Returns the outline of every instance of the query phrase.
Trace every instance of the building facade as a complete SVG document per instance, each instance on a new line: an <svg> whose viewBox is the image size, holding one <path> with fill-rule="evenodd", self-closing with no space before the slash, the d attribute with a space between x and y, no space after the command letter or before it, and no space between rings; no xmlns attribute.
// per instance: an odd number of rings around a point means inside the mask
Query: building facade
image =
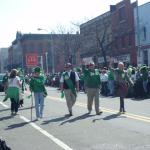
<svg viewBox="0 0 150 150"><path fill-rule="evenodd" d="M111 16L110 12L107 12L85 23L80 26L80 32L82 44L81 45L81 59L89 61L92 60L98 65L103 65L104 63L104 58L105 56L107 60L109 56L110 51L111 53L110 45L112 41L111 23Z"/></svg>
<svg viewBox="0 0 150 150"><path fill-rule="evenodd" d="M7 71L8 63L8 48L1 48L0 51L0 72L3 73Z"/></svg>
<svg viewBox="0 0 150 150"><path fill-rule="evenodd" d="M128 67L129 64L135 66L137 65L137 50L135 46L135 40L134 17L134 8L136 7L136 3L131 3L130 0L123 0L115 5L111 6L111 14L112 22L111 20L112 34L112 47L113 55L112 55L117 61L121 61L125 63Z"/></svg>
<svg viewBox="0 0 150 150"><path fill-rule="evenodd" d="M134 17L134 8L136 7L136 3L131 3L130 0L124 0L114 5L110 5L110 11L107 12L85 23L80 26L80 31L82 43L81 46L81 58L86 60L93 60L97 64L102 64L102 66L107 65L107 63L103 63L109 61L110 57L114 57L117 62L119 61L123 61L123 62L128 65L130 64L136 67L137 63L137 50L135 46L135 42Z"/></svg>
<svg viewBox="0 0 150 150"><path fill-rule="evenodd" d="M9 60L10 68L24 68L26 72L31 72L33 68L33 66L31 66L27 65L26 61L27 55L33 54L37 54L38 60L38 66L41 66L45 73L62 71L64 67L64 64L68 62L72 63L74 66L78 65L79 60L78 56L79 46L78 34L25 34L17 33L16 38L12 43L12 45L9 49Z"/></svg>
<svg viewBox="0 0 150 150"><path fill-rule="evenodd" d="M137 60L138 65L144 64L149 65L150 65L150 14L149 16L150 12L150 2L146 3L140 6L135 8L134 11L134 18L136 33L135 31L136 41L136 45L138 49Z"/></svg>

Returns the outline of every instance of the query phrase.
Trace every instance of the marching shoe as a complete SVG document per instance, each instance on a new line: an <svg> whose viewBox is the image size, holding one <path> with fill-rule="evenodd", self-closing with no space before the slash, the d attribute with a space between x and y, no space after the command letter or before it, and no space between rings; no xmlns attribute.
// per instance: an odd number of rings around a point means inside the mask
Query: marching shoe
<svg viewBox="0 0 150 150"><path fill-rule="evenodd" d="M96 115L100 115L104 112L101 111L97 113L96 114Z"/></svg>

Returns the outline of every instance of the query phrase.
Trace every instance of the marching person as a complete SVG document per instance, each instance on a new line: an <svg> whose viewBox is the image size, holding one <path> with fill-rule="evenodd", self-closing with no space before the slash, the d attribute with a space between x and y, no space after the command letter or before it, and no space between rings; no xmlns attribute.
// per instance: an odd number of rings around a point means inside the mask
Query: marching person
<svg viewBox="0 0 150 150"><path fill-rule="evenodd" d="M45 80L43 75L41 75L41 69L40 67L36 67L34 70L33 76L31 78L30 85L29 83L31 94L32 92L34 93L35 105L36 116L36 120L38 120L38 118L42 118L43 116L44 100L44 98L47 94L46 89L44 84Z"/></svg>
<svg viewBox="0 0 150 150"><path fill-rule="evenodd" d="M73 72L71 63L67 63L65 66L65 70L62 74L60 79L61 89L62 93L64 91L65 96L68 109L69 113L69 116L72 116L73 115L72 110L73 105L75 104L77 95L76 90L78 93L79 89L79 78L78 74L74 71Z"/></svg>
<svg viewBox="0 0 150 150"><path fill-rule="evenodd" d="M85 83L86 81L87 93L87 105L88 113L90 114L92 110L93 101L93 99L95 103L95 107L96 115L100 115L102 112L99 108L99 97L100 83L101 85L100 78L100 74L98 69L95 69L95 65L93 61L91 61L90 63L89 61L88 68L85 68L85 64L83 61L83 65L82 67L84 75L86 80Z"/></svg>
<svg viewBox="0 0 150 150"><path fill-rule="evenodd" d="M126 111L124 105L124 98L127 96L128 92L128 84L132 85L132 87L134 83L133 82L129 77L127 73L128 72L124 70L124 64L123 62L119 62L118 64L118 68L114 69L112 65L113 65L113 59L111 59L110 62L109 66L110 68L114 73L115 78L117 87L117 92L116 92L117 94L120 98L120 106L119 113L125 113Z"/></svg>
<svg viewBox="0 0 150 150"><path fill-rule="evenodd" d="M6 91L8 87L8 82L9 76L8 71L7 71L3 78L3 81L2 82L4 86L4 91L6 94Z"/></svg>
<svg viewBox="0 0 150 150"><path fill-rule="evenodd" d="M23 72L24 71L20 68L18 68L18 75L20 79L22 85L20 89L20 93L19 102L19 107L23 107L24 101L24 91L27 90L25 83L25 78Z"/></svg>
<svg viewBox="0 0 150 150"><path fill-rule="evenodd" d="M6 101L9 97L11 101L11 115L16 115L18 111L19 103L19 89L21 88L21 84L20 79L17 75L17 73L18 73L16 69L12 69L10 73L10 74L8 82L8 88L6 92L6 96L4 100L2 101Z"/></svg>

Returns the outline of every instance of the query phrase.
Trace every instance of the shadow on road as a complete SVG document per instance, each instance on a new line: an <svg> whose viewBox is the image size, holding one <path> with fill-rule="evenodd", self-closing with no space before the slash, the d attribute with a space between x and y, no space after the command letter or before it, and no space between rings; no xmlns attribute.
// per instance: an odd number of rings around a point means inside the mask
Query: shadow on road
<svg viewBox="0 0 150 150"><path fill-rule="evenodd" d="M67 115L64 115L66 116L55 118L50 120L42 121L44 122L40 125L43 125L48 124L52 122L59 122L67 119L71 117Z"/></svg>
<svg viewBox="0 0 150 150"><path fill-rule="evenodd" d="M125 116L121 116L121 114L119 113L115 114L113 114L105 117L103 118L95 119L91 122L95 123L95 122L103 119L104 120L109 120L119 118L127 118Z"/></svg>
<svg viewBox="0 0 150 150"><path fill-rule="evenodd" d="M13 124L8 126L5 130L10 130L16 128L22 127L30 123L26 122L21 122L23 123Z"/></svg>
<svg viewBox="0 0 150 150"><path fill-rule="evenodd" d="M6 111L11 109L9 108L4 109L0 110L0 112Z"/></svg>
<svg viewBox="0 0 150 150"><path fill-rule="evenodd" d="M32 108L30 107L20 107L19 109L20 111L23 110L27 110ZM35 108L35 106L31 107L34 108Z"/></svg>
<svg viewBox="0 0 150 150"><path fill-rule="evenodd" d="M60 125L62 125L66 123L70 123L75 122L75 121L84 119L89 117L96 116L94 115L90 115L89 113L85 113L87 114L84 114L80 116L76 117L72 119L70 119L61 123Z"/></svg>
<svg viewBox="0 0 150 150"><path fill-rule="evenodd" d="M0 121L11 119L12 117L10 114L9 116L2 117L1 116Z"/></svg>
<svg viewBox="0 0 150 150"><path fill-rule="evenodd" d="M125 116L121 116L121 114L119 113L115 114L114 114L104 117L103 120L109 120L117 118L127 118Z"/></svg>
<svg viewBox="0 0 150 150"><path fill-rule="evenodd" d="M150 100L150 97L146 97L148 98L131 98L131 100L135 101L139 101Z"/></svg>

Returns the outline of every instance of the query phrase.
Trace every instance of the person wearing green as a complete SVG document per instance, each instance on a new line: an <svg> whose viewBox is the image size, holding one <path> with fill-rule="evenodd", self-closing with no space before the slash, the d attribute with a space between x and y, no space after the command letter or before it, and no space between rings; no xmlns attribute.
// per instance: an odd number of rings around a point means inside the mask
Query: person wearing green
<svg viewBox="0 0 150 150"><path fill-rule="evenodd" d="M144 97L147 98L148 94L148 86L147 88L148 84L148 67L145 65L144 65L140 68L141 78L142 76L142 81L144 93Z"/></svg>
<svg viewBox="0 0 150 150"><path fill-rule="evenodd" d="M4 91L6 94L6 91L8 87L8 83L9 75L7 71L5 75L4 75L2 83L3 83L4 87Z"/></svg>
<svg viewBox="0 0 150 150"><path fill-rule="evenodd" d="M113 71L115 77L116 87L117 85L116 90L117 96L119 96L120 100L120 104L119 113L122 114L122 113L124 114L126 112L124 104L124 100L128 93L128 89L129 85L132 86L134 85L133 81L132 81L127 72L124 68L124 63L122 62L118 62L118 68L113 68L114 59L111 58L110 60L109 69Z"/></svg>
<svg viewBox="0 0 150 150"><path fill-rule="evenodd" d="M6 91L6 96L4 100L2 101L6 101L9 97L11 101L11 115L16 115L18 111L19 103L19 89L21 88L21 84L20 79L17 75L17 73L18 73L16 69L12 69L10 75L8 82L8 87Z"/></svg>
<svg viewBox="0 0 150 150"><path fill-rule="evenodd" d="M94 62L89 62L89 65L88 63L89 68L85 68L85 64L82 65L82 69L85 77L86 86L87 90L87 105L88 113L90 114L92 110L93 100L95 101L95 110L97 115L99 115L103 112L99 109L99 93L101 81L100 80L100 74L98 69L95 69L95 65Z"/></svg>
<svg viewBox="0 0 150 150"><path fill-rule="evenodd" d="M48 95L47 94L47 92L44 84L45 80L43 75L41 75L41 69L40 67L36 67L34 70L34 72L29 84L29 87L32 94L32 92L34 93L35 105L36 116L36 120L38 120L38 118L42 118L43 117L44 101L44 96Z"/></svg>
<svg viewBox="0 0 150 150"><path fill-rule="evenodd" d="M74 71L72 71L72 65L69 63L68 62L65 66L65 70L62 74L60 80L61 86L61 90L62 92L60 93L63 93L64 90L64 94L66 99L66 101L69 113L69 116L72 116L73 115L72 110L73 105L75 104L77 95L76 90L78 93L79 89L79 78L78 74Z"/></svg>

